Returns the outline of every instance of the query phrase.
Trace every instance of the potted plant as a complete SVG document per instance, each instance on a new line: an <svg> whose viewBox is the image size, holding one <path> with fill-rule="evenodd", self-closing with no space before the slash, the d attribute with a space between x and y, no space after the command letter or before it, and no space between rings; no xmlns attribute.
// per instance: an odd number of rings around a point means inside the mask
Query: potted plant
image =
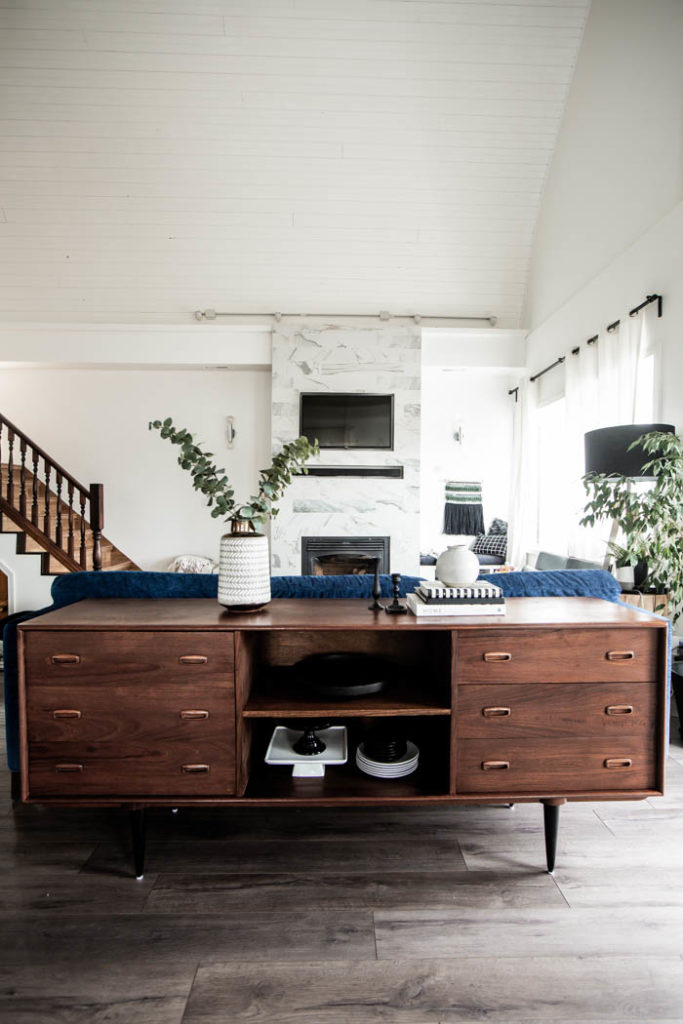
<svg viewBox="0 0 683 1024"><path fill-rule="evenodd" d="M219 566L218 601L226 607L241 611L256 611L270 601L270 564L267 537L255 529L264 527L269 518L279 514L276 504L295 474L307 473L305 462L320 451L316 440L312 445L304 435L287 444L274 456L270 468L261 471L257 494L251 496L247 502L239 503L223 467L219 469L213 461L213 453L202 449L187 429L174 427L171 417L149 422L149 430L158 430L161 437L180 447L177 463L192 475L194 489L206 495L212 518L222 517L231 524L231 532L221 538Z"/></svg>
<svg viewBox="0 0 683 1024"><path fill-rule="evenodd" d="M683 611L683 440L676 434L654 431L643 435L632 443L629 450L639 446L652 458L643 466L653 477L654 485L645 490L635 488L631 477L590 473L583 478L588 497L580 525L593 526L598 521L611 521L616 523L620 531L620 543L610 545L618 564L634 566L644 562L647 567L646 586L655 592L668 595L669 602L668 613L673 622Z"/></svg>

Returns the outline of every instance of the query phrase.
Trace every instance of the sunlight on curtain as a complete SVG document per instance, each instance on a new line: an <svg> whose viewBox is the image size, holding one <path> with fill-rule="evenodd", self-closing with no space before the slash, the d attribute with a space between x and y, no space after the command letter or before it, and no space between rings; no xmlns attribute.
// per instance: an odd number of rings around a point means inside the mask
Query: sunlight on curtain
<svg viewBox="0 0 683 1024"><path fill-rule="evenodd" d="M656 411L657 371L656 346L650 310L636 317L624 317L616 330L602 333L595 344L581 346L578 352L566 354L564 365L564 395L558 381L552 400L545 404L539 399L538 384L526 382L525 405L516 418L515 426L525 437L515 437L515 461L520 460L517 491L527 491L525 495L513 495L510 529L514 564L523 564L527 552L536 548L562 555L570 555L598 562L603 560L610 524L601 524L593 529L578 526L587 499L581 479L584 473L584 435L589 430L612 425L653 421Z"/></svg>

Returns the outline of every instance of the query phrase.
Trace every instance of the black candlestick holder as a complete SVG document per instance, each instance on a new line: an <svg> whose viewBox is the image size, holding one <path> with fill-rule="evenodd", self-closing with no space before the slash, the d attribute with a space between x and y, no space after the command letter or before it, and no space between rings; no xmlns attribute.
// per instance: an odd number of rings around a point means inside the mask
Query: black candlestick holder
<svg viewBox="0 0 683 1024"><path fill-rule="evenodd" d="M377 611L383 609L383 605L380 603L379 598L381 593L379 568L380 564L380 560L379 556L374 556L374 577L372 593L373 598L373 602L368 606L369 610Z"/></svg>
<svg viewBox="0 0 683 1024"><path fill-rule="evenodd" d="M391 577L393 592L393 601L385 609L386 612L390 614L407 614L407 608L399 602L399 592L401 580L401 574L395 572Z"/></svg>

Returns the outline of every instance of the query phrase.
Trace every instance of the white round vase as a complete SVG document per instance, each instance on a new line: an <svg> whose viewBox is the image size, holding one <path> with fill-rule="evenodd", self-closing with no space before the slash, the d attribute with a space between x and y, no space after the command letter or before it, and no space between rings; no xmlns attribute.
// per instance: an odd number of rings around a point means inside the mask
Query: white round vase
<svg viewBox="0 0 683 1024"><path fill-rule="evenodd" d="M436 566L436 579L451 587L470 585L475 582L479 574L480 565L476 554L463 544L449 546L437 559Z"/></svg>
<svg viewBox="0 0 683 1024"><path fill-rule="evenodd" d="M270 579L270 564L268 539L265 535L253 532L232 532L221 537L219 563L217 600L220 604L235 611L246 612L259 610L271 600Z"/></svg>

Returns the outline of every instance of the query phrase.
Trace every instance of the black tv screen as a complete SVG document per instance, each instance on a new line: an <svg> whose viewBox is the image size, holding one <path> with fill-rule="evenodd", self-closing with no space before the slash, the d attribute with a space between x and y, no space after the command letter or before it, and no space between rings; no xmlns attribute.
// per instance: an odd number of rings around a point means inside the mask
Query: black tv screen
<svg viewBox="0 0 683 1024"><path fill-rule="evenodd" d="M317 439L321 449L393 449L393 395L341 393L301 393L300 398L300 433L308 438L311 443Z"/></svg>

